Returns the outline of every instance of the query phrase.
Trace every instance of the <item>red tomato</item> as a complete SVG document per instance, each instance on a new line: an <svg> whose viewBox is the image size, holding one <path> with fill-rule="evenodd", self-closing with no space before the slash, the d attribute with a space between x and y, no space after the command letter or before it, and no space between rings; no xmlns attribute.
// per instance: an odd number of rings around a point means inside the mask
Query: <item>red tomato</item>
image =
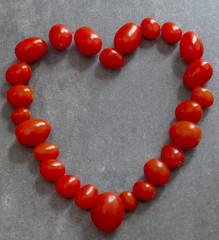
<svg viewBox="0 0 219 240"><path fill-rule="evenodd" d="M7 91L7 100L11 106L18 108L19 107L26 107L30 105L33 102L34 98L34 94L33 90L29 87L25 85L16 85L12 87Z"/></svg>
<svg viewBox="0 0 219 240"><path fill-rule="evenodd" d="M204 50L203 44L201 39L199 35L197 33L193 32L186 32L182 37L180 43L180 52L182 59L186 62L190 63L193 61L201 58L203 54Z"/></svg>
<svg viewBox="0 0 219 240"><path fill-rule="evenodd" d="M99 57L99 59L101 63L104 67L112 69L116 69L122 67L124 65L125 61L125 60L123 56L120 52L113 48L105 48L101 53Z"/></svg>
<svg viewBox="0 0 219 240"><path fill-rule="evenodd" d="M198 59L191 63L186 70L183 77L183 82L186 87L192 89L196 87L201 86L208 82L212 76L213 74L213 70L210 64L210 63L203 59Z"/></svg>
<svg viewBox="0 0 219 240"><path fill-rule="evenodd" d="M199 143L200 142L202 133L200 128L199 127L199 126L194 123L187 121L180 121L175 123L170 127L169 131L169 135L172 142L179 147L185 149L192 149L196 147Z"/></svg>
<svg viewBox="0 0 219 240"><path fill-rule="evenodd" d="M95 185L87 184L79 189L75 196L75 204L82 209L87 209L91 208L92 205L94 200L98 194L98 190Z"/></svg>
<svg viewBox="0 0 219 240"><path fill-rule="evenodd" d="M49 33L49 39L51 44L54 48L58 50L62 50L68 48L70 45L72 41L72 34L69 28L66 26L62 24L57 24L52 27Z"/></svg>
<svg viewBox="0 0 219 240"><path fill-rule="evenodd" d="M36 61L41 58L45 54L47 47L47 46L46 42L42 39L38 37L32 37L34 38L29 38L22 41L17 45L15 49L15 53L19 61L24 62L32 62Z"/></svg>
<svg viewBox="0 0 219 240"><path fill-rule="evenodd" d="M34 154L35 159L40 162L42 162L48 159L56 159L58 157L59 153L59 149L55 144L47 142L43 142L45 143L41 143L35 147L33 152Z"/></svg>
<svg viewBox="0 0 219 240"><path fill-rule="evenodd" d="M147 181L140 180L135 183L133 187L133 191L135 195L138 199L142 201L146 201L150 200L155 196L156 192L156 187L151 183Z"/></svg>
<svg viewBox="0 0 219 240"><path fill-rule="evenodd" d="M207 88L201 87L197 87L194 89L193 90L191 94L191 99L198 102L203 108L205 108L209 107L214 103L214 99L213 95Z"/></svg>
<svg viewBox="0 0 219 240"><path fill-rule="evenodd" d="M72 198L76 194L80 187L80 182L79 178L73 175L65 175L61 177L56 181L55 188L58 194L65 198Z"/></svg>
<svg viewBox="0 0 219 240"><path fill-rule="evenodd" d="M19 143L24 146L31 147L35 146L45 141L48 137L51 131L51 127L49 123L44 120L40 119L31 119L23 122L16 127L15 132L16 137Z"/></svg>
<svg viewBox="0 0 219 240"><path fill-rule="evenodd" d="M56 181L63 176L64 176L65 172L65 168L64 164L60 161L55 159L47 159L49 160L45 160L40 166L40 173L41 175L45 180L54 182Z"/></svg>
<svg viewBox="0 0 219 240"><path fill-rule="evenodd" d="M170 173L169 169L166 164L162 161L158 159L150 159L144 166L144 174L147 180L155 185L163 185L167 183L169 181Z"/></svg>
<svg viewBox="0 0 219 240"><path fill-rule="evenodd" d="M113 231L119 227L124 217L124 209L122 201L119 196L114 193L109 192L105 192L97 196L94 201L91 208L90 213L93 222L97 228L104 232L109 233Z"/></svg>
<svg viewBox="0 0 219 240"><path fill-rule="evenodd" d="M11 117L11 119L15 124L19 124L25 121L30 119L31 117L31 113L29 109L22 107L16 109L12 112Z"/></svg>
<svg viewBox="0 0 219 240"><path fill-rule="evenodd" d="M162 38L168 43L170 44L174 44L180 41L180 40L182 36L182 31L180 27L176 24L172 22L167 22L163 24L161 31Z"/></svg>
<svg viewBox="0 0 219 240"><path fill-rule="evenodd" d="M172 144L168 144L164 146L161 151L161 157L162 161L164 161L169 168L177 168L182 165L182 164L184 161L184 154L181 148Z"/></svg>
<svg viewBox="0 0 219 240"><path fill-rule="evenodd" d="M199 121L201 119L202 115L202 108L200 104L198 102L190 100L188 100L183 102L178 105L175 111L175 115L178 120L181 121L190 121L195 123Z"/></svg>
<svg viewBox="0 0 219 240"><path fill-rule="evenodd" d="M114 38L114 44L115 48L123 54L128 54L134 52L139 45L141 40L141 29L138 24L132 23L127 23L118 30Z"/></svg>
<svg viewBox="0 0 219 240"><path fill-rule="evenodd" d="M124 209L127 211L131 211L135 209L137 204L137 200L133 192L129 191L125 191L123 192L118 196L121 198L121 199L123 203Z"/></svg>
<svg viewBox="0 0 219 240"><path fill-rule="evenodd" d="M159 37L160 33L160 26L159 24L155 19L151 18L145 18L141 23L141 30L144 37L150 40L153 40Z"/></svg>
<svg viewBox="0 0 219 240"><path fill-rule="evenodd" d="M81 53L86 56L93 56L95 55L101 50L102 46L102 41L98 33L92 29L87 27L81 27L75 32L74 37L74 41L76 46L80 53Z"/></svg>
<svg viewBox="0 0 219 240"><path fill-rule="evenodd" d="M30 66L26 63L22 62L19 62L14 64L10 67L8 69L5 76L7 81L11 84L15 85L18 84L26 84L31 79L32 73Z"/></svg>

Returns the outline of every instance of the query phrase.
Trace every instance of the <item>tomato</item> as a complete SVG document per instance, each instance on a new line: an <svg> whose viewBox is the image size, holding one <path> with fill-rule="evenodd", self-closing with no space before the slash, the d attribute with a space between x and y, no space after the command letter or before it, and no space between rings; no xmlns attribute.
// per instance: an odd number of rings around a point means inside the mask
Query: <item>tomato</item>
<svg viewBox="0 0 219 240"><path fill-rule="evenodd" d="M151 18L145 18L141 23L141 30L144 37L150 40L154 40L159 37L160 33L160 26L159 24L155 19Z"/></svg>
<svg viewBox="0 0 219 240"><path fill-rule="evenodd" d="M169 181L170 173L169 169L166 164L162 161L158 159L150 159L144 166L144 174L147 180L155 185L163 185L167 183Z"/></svg>
<svg viewBox="0 0 219 240"><path fill-rule="evenodd" d="M76 46L80 53L81 53L86 56L93 56L95 55L101 50L102 46L102 41L98 33L92 29L87 27L81 27L75 32L74 37L74 41Z"/></svg>
<svg viewBox="0 0 219 240"><path fill-rule="evenodd" d="M214 99L213 95L207 88L203 87L197 87L195 88L194 88L191 94L191 99L195 101L196 101L204 108L210 107L214 103Z"/></svg>
<svg viewBox="0 0 219 240"><path fill-rule="evenodd" d="M133 192L129 191L125 191L123 192L118 196L121 198L121 199L123 203L124 209L127 211L131 211L135 209L137 204L137 200Z"/></svg>
<svg viewBox="0 0 219 240"><path fill-rule="evenodd" d="M29 109L22 107L16 109L12 112L11 117L11 119L15 124L19 124L25 121L30 119L31 117L31 113Z"/></svg>
<svg viewBox="0 0 219 240"><path fill-rule="evenodd" d="M164 161L169 168L177 168L183 164L184 160L184 154L182 150L182 149L175 145L171 144L168 144L164 146L161 151L161 157L162 161Z"/></svg>
<svg viewBox="0 0 219 240"><path fill-rule="evenodd" d="M133 187L133 191L135 195L139 200L144 201L148 201L150 200L155 196L156 192L156 187L151 183L147 181L140 180L135 183Z"/></svg>
<svg viewBox="0 0 219 240"><path fill-rule="evenodd" d="M42 162L48 159L56 159L58 157L59 153L59 149L55 144L48 142L43 142L45 143L41 143L35 147L33 152L34 154L35 159L40 162Z"/></svg>
<svg viewBox="0 0 219 240"><path fill-rule="evenodd" d="M212 76L213 74L213 70L211 65L210 64L210 63L203 59L198 59L191 63L186 70L183 76L183 82L186 87L192 89L196 87L201 86L208 82Z"/></svg>
<svg viewBox="0 0 219 240"><path fill-rule="evenodd" d="M179 147L183 149L192 149L196 147L199 143L201 139L202 134L201 130L197 124L187 121L180 121L175 123L170 127L169 131L169 135L172 142Z"/></svg>
<svg viewBox="0 0 219 240"><path fill-rule="evenodd" d="M182 36L182 31L180 27L176 24L172 22L167 22L165 23L164 23L161 29L161 33L162 37L166 42L170 44L174 44L180 41L180 40Z"/></svg>
<svg viewBox="0 0 219 240"><path fill-rule="evenodd" d="M125 60L123 56L120 52L113 48L105 48L101 53L99 57L99 59L101 63L104 67L112 69L116 69L122 67L124 65L125 61Z"/></svg>
<svg viewBox="0 0 219 240"><path fill-rule="evenodd" d="M92 205L94 200L98 194L98 190L95 185L87 184L79 189L75 196L75 204L82 209L87 209L91 208Z"/></svg>
<svg viewBox="0 0 219 240"><path fill-rule="evenodd" d="M59 50L63 50L69 47L72 41L72 34L69 28L66 26L62 24L57 24L52 27L49 33L49 39L51 44L55 49Z"/></svg>
<svg viewBox="0 0 219 240"><path fill-rule="evenodd" d="M91 208L90 213L93 222L97 228L104 232L109 233L113 231L119 227L124 217L124 209L122 201L119 196L114 193L109 192L105 192L97 196L94 201Z"/></svg>
<svg viewBox="0 0 219 240"><path fill-rule="evenodd" d="M139 45L141 40L141 34L142 36L141 29L136 23L127 23L119 29L115 35L114 40L114 44L115 48L123 54L128 54L134 52Z"/></svg>
<svg viewBox="0 0 219 240"><path fill-rule="evenodd" d="M49 123L44 120L40 119L31 119L23 122L16 127L15 132L16 137L19 143L24 146L31 147L35 146L45 141L48 137L51 131L51 127Z"/></svg>
<svg viewBox="0 0 219 240"><path fill-rule="evenodd" d="M80 187L80 182L79 178L73 175L65 175L61 177L56 181L55 188L58 194L65 198L72 198L76 194Z"/></svg>
<svg viewBox="0 0 219 240"><path fill-rule="evenodd" d="M178 120L181 121L190 121L195 123L199 121L201 119L202 115L202 108L200 104L198 102L190 100L188 100L183 102L178 105L175 111L175 115Z"/></svg>
<svg viewBox="0 0 219 240"><path fill-rule="evenodd" d="M180 43L180 53L182 58L185 62L190 63L193 61L201 58L203 54L204 50L203 44L201 39L199 35L197 33L193 32L186 32L182 37Z"/></svg>
<svg viewBox="0 0 219 240"><path fill-rule="evenodd" d="M22 62L19 62L12 65L12 66L8 68L5 75L6 79L9 83L14 85L19 84L26 84L31 79L32 73L30 66L26 63Z"/></svg>
<svg viewBox="0 0 219 240"><path fill-rule="evenodd" d="M40 166L40 173L41 175L45 180L54 182L61 178L65 173L65 168L64 164L60 161L55 159L47 159L49 160L45 160Z"/></svg>
<svg viewBox="0 0 219 240"><path fill-rule="evenodd" d="M47 43L41 38L37 37L32 37L34 38L29 38L22 41L16 46L15 51L16 56L20 62L33 62L38 60L41 58L42 58L46 51L47 47Z"/></svg>
<svg viewBox="0 0 219 240"><path fill-rule="evenodd" d="M25 85L19 85L21 84L11 87L7 92L7 99L8 103L14 107L18 108L19 107L26 107L30 105L33 102L34 98L34 94L33 90L29 87Z"/></svg>

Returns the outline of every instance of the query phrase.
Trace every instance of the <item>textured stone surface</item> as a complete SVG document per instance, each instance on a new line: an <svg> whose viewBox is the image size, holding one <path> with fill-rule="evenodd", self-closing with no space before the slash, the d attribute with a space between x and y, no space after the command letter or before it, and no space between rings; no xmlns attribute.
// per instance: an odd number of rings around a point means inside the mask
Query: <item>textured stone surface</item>
<svg viewBox="0 0 219 240"><path fill-rule="evenodd" d="M137 0L109 1L61 0L57 1L11 0L0 0L0 60L1 64L0 75L0 129L1 173L0 240L14 239L18 240L43 239L59 240L64 239L96 239L176 240L215 240L218 236L218 195L219 117L219 92L218 71L219 61L218 57L219 43L219 2L215 0L192 1L188 0L157 0L149 1ZM4 74L8 67L16 61L14 50L17 43L25 38L36 36L43 37L48 43L48 34L51 27L58 23L66 24L74 33L77 28L85 25L95 29L103 39L103 48L112 46L114 34L120 26L128 22L140 23L144 17L154 17L162 24L167 21L174 21L182 27L183 32L194 30L201 36L205 47L204 58L210 61L214 69L214 76L207 86L215 95L215 104L210 110L204 110L204 115L199 124L203 131L203 138L197 149L186 152L185 164L179 169L171 171L171 180L166 186L158 188L158 193L153 201L146 203L139 202L135 211L126 214L123 222L119 229L113 233L106 235L94 227L90 219L89 212L78 209L72 200L64 200L55 193L54 185L43 180L39 175L39 163L34 160L31 148L20 147L15 139L14 132L15 127L10 121L10 115L13 109L6 103L5 94L10 85L5 82ZM122 191L131 189L135 181L143 178L143 164L151 158L159 158L162 145L168 142L168 128L175 120L174 115L175 107L182 101L190 98L190 91L183 87L182 77L187 65L180 59L178 46L169 46L160 38L152 42L143 39L136 52L126 57L126 65L120 70L111 71L100 66L98 57L87 58L79 54L73 44L68 50L61 52L54 50L49 43L47 52L41 61L31 64L33 75L29 85L35 91L36 97L30 108L33 118L43 118L52 124L52 133L48 140L58 145L61 151L59 159L66 165L67 173L77 175L81 180L82 185L89 183L96 185L100 192L112 191L118 194Z"/></svg>

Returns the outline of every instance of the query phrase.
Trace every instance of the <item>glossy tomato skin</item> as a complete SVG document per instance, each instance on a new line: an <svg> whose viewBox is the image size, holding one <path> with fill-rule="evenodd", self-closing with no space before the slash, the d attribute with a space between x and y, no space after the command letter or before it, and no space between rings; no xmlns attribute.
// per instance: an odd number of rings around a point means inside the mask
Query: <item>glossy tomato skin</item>
<svg viewBox="0 0 219 240"><path fill-rule="evenodd" d="M133 187L133 191L135 195L139 200L144 201L148 201L154 198L154 197L156 193L156 187L150 182L142 180L140 180L135 183Z"/></svg>
<svg viewBox="0 0 219 240"><path fill-rule="evenodd" d="M31 118L31 114L30 110L24 107L19 107L21 108L17 108L12 112L11 117L11 119L14 123L18 125L19 124L25 121L30 119Z"/></svg>
<svg viewBox="0 0 219 240"><path fill-rule="evenodd" d="M49 123L44 120L40 119L31 119L23 122L16 127L15 132L16 137L19 143L24 146L31 147L35 146L45 141L48 137L51 131L51 127Z"/></svg>
<svg viewBox="0 0 219 240"><path fill-rule="evenodd" d="M114 193L110 192L104 192L106 193L99 194L95 199L92 205L90 212L91 217L93 222L97 228L104 232L109 233L117 229L120 225L124 217L124 209L122 201L119 196Z"/></svg>
<svg viewBox="0 0 219 240"><path fill-rule="evenodd" d="M199 143L201 139L202 133L200 127L194 123L187 121L180 121L175 123L170 127L169 132L169 134L170 138L173 143L174 144L183 149L192 149L196 147Z"/></svg>
<svg viewBox="0 0 219 240"><path fill-rule="evenodd" d="M81 27L75 32L74 37L74 41L76 46L80 53L86 56L93 56L95 55L101 50L102 46L102 41L98 33L92 29L87 27Z"/></svg>
<svg viewBox="0 0 219 240"><path fill-rule="evenodd" d="M92 205L95 198L96 198L98 194L98 190L95 185L87 184L79 189L75 196L75 203L79 208L84 209L90 209Z"/></svg>
<svg viewBox="0 0 219 240"><path fill-rule="evenodd" d="M160 26L159 24L155 19L151 18L145 18L141 23L141 29L142 33L145 38L150 40L154 40L159 37L160 33Z"/></svg>
<svg viewBox="0 0 219 240"><path fill-rule="evenodd" d="M9 104L16 108L21 107L26 107L30 105L33 102L34 98L34 94L33 90L29 87L25 85L23 85L17 84L19 85L15 85L8 90L7 93L7 100Z"/></svg>
<svg viewBox="0 0 219 240"><path fill-rule="evenodd" d="M140 44L142 32L141 34L141 28L135 23L127 23L119 29L115 35L114 40L114 44L115 48L123 54L128 54L134 52Z"/></svg>
<svg viewBox="0 0 219 240"><path fill-rule="evenodd" d="M59 155L59 148L54 144L49 142L45 142L43 143L38 144L40 145L35 146L34 151L33 151L35 159L40 162L42 162L48 159L56 159Z"/></svg>
<svg viewBox="0 0 219 240"><path fill-rule="evenodd" d="M191 94L191 99L195 101L196 101L204 108L210 107L214 103L214 99L213 95L207 88L203 87L197 87L195 88L194 88Z"/></svg>
<svg viewBox="0 0 219 240"><path fill-rule="evenodd" d="M99 58L100 62L103 66L107 68L114 69L120 68L124 65L125 61L125 60L122 54L117 50L113 48L105 48L100 54Z"/></svg>
<svg viewBox="0 0 219 240"><path fill-rule="evenodd" d="M172 22L167 22L165 23L164 23L161 29L161 33L162 37L166 42L170 44L174 44L180 41L180 40L182 36L182 31L180 27L176 24Z"/></svg>
<svg viewBox="0 0 219 240"><path fill-rule="evenodd" d="M202 57L204 51L204 47L202 41L200 37L197 33L193 32L189 31L191 32L186 32L182 37L180 43L180 53L182 58L185 62L190 63Z"/></svg>
<svg viewBox="0 0 219 240"><path fill-rule="evenodd" d="M49 160L45 160L40 166L40 173L43 178L48 181L54 182L56 181L63 176L64 176L65 172L65 168L64 164L60 161L56 159L47 159Z"/></svg>
<svg viewBox="0 0 219 240"><path fill-rule="evenodd" d="M47 44L42 38L36 37L32 37L34 38L29 38L24 40L19 43L18 44L15 49L15 54L19 61L23 62L27 62L27 63L36 61L43 57L44 53L45 54L47 48Z"/></svg>
<svg viewBox="0 0 219 240"><path fill-rule="evenodd" d="M124 209L127 211L131 211L135 209L137 205L137 201L136 197L133 192L129 191L126 191L122 192L119 196L121 199L123 203Z"/></svg>

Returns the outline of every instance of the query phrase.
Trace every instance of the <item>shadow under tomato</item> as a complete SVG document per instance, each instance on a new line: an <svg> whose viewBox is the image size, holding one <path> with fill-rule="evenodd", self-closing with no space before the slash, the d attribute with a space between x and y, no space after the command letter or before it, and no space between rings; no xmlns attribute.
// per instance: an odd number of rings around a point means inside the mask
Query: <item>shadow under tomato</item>
<svg viewBox="0 0 219 240"><path fill-rule="evenodd" d="M169 44L162 39L162 37L161 37L157 39L157 48L160 54L164 55L168 55L172 53L173 51L179 47L179 45L177 44Z"/></svg>
<svg viewBox="0 0 219 240"><path fill-rule="evenodd" d="M157 39L155 40L149 40L145 38L142 36L141 43L140 41L139 48L144 49L148 49L152 47L157 43Z"/></svg>
<svg viewBox="0 0 219 240"><path fill-rule="evenodd" d="M174 55L172 59L172 64L173 72L178 78L179 76L180 81L182 81L183 77L185 71L189 65L189 64L182 60L182 59L179 52L176 52L178 53Z"/></svg>
<svg viewBox="0 0 219 240"><path fill-rule="evenodd" d="M62 197L56 192L55 187L55 183L53 184L51 184L51 190L50 188L51 194L51 196L49 204L52 210L56 212L61 212L73 204L74 204L73 199L74 198L64 198Z"/></svg>
<svg viewBox="0 0 219 240"><path fill-rule="evenodd" d="M186 88L183 83L182 81L177 91L177 99L181 102L188 100L192 99L191 98L191 89ZM177 108L177 105L176 106Z"/></svg>
<svg viewBox="0 0 219 240"><path fill-rule="evenodd" d="M119 69L110 69L106 68L99 63L101 62L99 62L96 67L95 70L94 74L96 78L102 81L106 81L115 79L118 74L119 76L119 72L120 73L122 69L121 68Z"/></svg>

